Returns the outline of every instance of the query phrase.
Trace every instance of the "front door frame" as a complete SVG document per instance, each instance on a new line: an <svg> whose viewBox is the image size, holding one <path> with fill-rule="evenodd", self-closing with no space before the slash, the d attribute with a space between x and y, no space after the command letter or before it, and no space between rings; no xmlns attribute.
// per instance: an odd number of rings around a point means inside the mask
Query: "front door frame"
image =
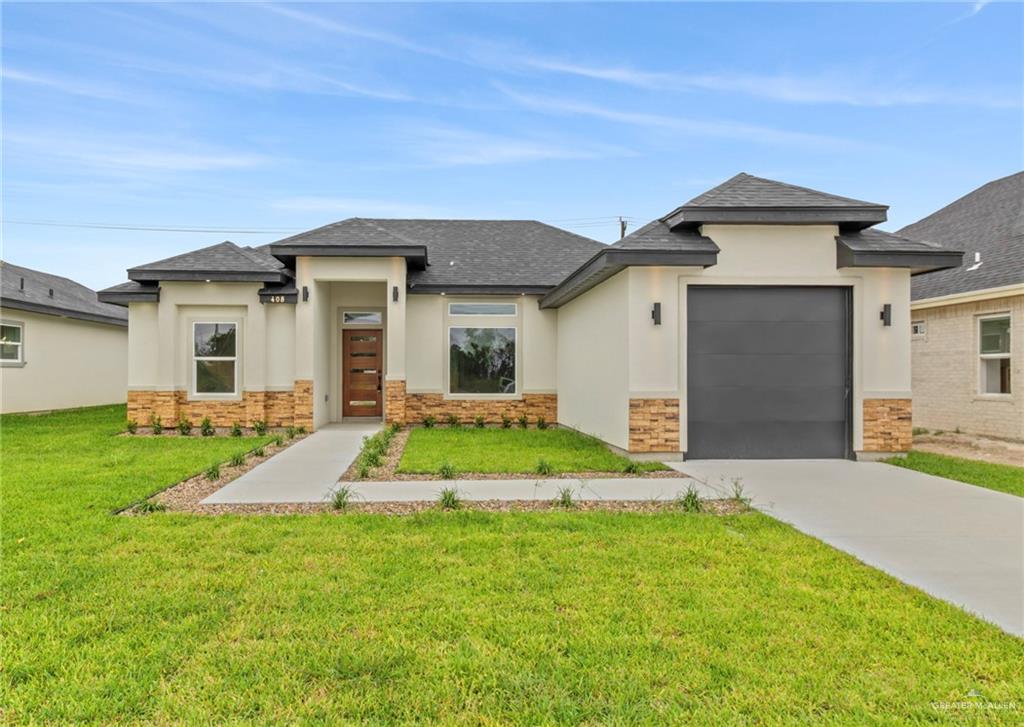
<svg viewBox="0 0 1024 727"><path fill-rule="evenodd" d="M361 325L344 327L341 331L340 354L340 371L341 413L342 419L349 418L383 418L383 389L385 356L384 341L384 329L382 325L375 327ZM376 334L377 363L376 370L377 381L376 404L372 412L361 411L355 414L350 410L349 403L351 397L346 394L346 387L350 374L351 367L347 361L347 346L350 336L357 335L369 335Z"/></svg>

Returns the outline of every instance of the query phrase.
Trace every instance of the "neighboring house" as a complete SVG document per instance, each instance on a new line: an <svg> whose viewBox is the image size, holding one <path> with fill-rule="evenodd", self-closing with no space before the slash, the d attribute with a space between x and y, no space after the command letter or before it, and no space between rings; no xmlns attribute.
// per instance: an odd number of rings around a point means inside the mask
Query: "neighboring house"
<svg viewBox="0 0 1024 727"><path fill-rule="evenodd" d="M914 424L931 429L954 430L1005 438L1024 439L1024 171L989 183L929 216L900 230L899 234L930 240L965 251L962 265L915 278L912 287L912 333Z"/></svg>
<svg viewBox="0 0 1024 727"><path fill-rule="evenodd" d="M740 174L610 246L534 221L347 219L255 249L224 243L128 270L129 282L99 293L102 300L130 307L129 416L144 425L155 415L165 422L209 416L216 424L265 422L315 427L359 416L406 423L455 414L466 422L479 415L492 422L523 415L579 429L628 452L697 457L838 457L906 450L910 444L910 274L960 264L961 253L870 229L886 219L886 207Z"/></svg>
<svg viewBox="0 0 1024 727"><path fill-rule="evenodd" d="M100 302L95 291L68 279L0 261L0 409L3 413L40 411L125 402L128 376L128 317L123 307Z"/></svg>

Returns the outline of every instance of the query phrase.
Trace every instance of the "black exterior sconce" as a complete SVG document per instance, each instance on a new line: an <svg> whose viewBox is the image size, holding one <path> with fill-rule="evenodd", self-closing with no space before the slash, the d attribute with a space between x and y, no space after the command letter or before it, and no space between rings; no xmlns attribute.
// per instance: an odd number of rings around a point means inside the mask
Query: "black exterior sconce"
<svg viewBox="0 0 1024 727"><path fill-rule="evenodd" d="M652 307L651 316L654 325L661 325L661 302L655 302Z"/></svg>
<svg viewBox="0 0 1024 727"><path fill-rule="evenodd" d="M302 298L303 302L308 302L309 298L309 290L307 286L303 286L302 291Z"/></svg>
<svg viewBox="0 0 1024 727"><path fill-rule="evenodd" d="M399 290L398 286L393 286L392 293L392 301L397 303L399 300Z"/></svg>
<svg viewBox="0 0 1024 727"><path fill-rule="evenodd" d="M891 326L892 310L891 304L887 304L889 303L883 305L882 311L880 313L880 319L885 327Z"/></svg>

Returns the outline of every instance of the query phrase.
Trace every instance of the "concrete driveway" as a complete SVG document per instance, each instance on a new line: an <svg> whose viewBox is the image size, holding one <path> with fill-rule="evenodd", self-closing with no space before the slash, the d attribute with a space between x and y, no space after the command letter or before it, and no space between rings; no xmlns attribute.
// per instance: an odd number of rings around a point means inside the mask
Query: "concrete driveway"
<svg viewBox="0 0 1024 727"><path fill-rule="evenodd" d="M961 607L1018 636L1024 636L1024 499L881 463L841 461L742 460L732 461L696 460L669 464L730 496L733 478L741 478L745 492L755 507L930 594Z"/></svg>

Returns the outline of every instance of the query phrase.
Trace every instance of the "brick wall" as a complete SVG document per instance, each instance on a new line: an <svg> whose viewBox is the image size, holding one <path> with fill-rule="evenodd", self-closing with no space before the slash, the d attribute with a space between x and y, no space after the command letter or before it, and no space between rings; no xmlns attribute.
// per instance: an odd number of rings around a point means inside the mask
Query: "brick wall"
<svg viewBox="0 0 1024 727"><path fill-rule="evenodd" d="M863 452L908 452L912 445L912 405L910 399L865 399L863 403Z"/></svg>
<svg viewBox="0 0 1024 727"><path fill-rule="evenodd" d="M926 322L927 332L923 338L912 339L912 384L914 425L931 429L954 430L1007 438L1024 439L1024 294L1000 299L912 311L912 320ZM1007 312L1011 314L1011 396L998 399L978 396L978 363L977 316Z"/></svg>
<svg viewBox="0 0 1024 727"><path fill-rule="evenodd" d="M680 399L670 398L635 398L629 400L629 451L636 453L665 452L678 452L680 448Z"/></svg>
<svg viewBox="0 0 1024 727"><path fill-rule="evenodd" d="M302 426L311 431L313 430L313 380L295 380L294 397L294 426Z"/></svg>
<svg viewBox="0 0 1024 727"><path fill-rule="evenodd" d="M557 419L557 394L524 394L522 399L512 400L477 399L446 399L440 394L421 394L412 393L405 396L405 415L409 423L421 423L426 416L432 416L441 422L453 413L464 423L471 423L476 416L483 416L488 423L500 423L503 415L514 420L525 414L532 424L541 416L549 423L555 423Z"/></svg>
<svg viewBox="0 0 1024 727"><path fill-rule="evenodd" d="M389 380L385 382L385 420L390 423L406 424L406 382L403 380Z"/></svg>
<svg viewBox="0 0 1024 727"><path fill-rule="evenodd" d="M196 427L207 416L216 427L227 427L236 422L249 428L256 420L263 420L270 426L291 426L295 421L294 396L293 391L244 392L240 400L189 400L186 391L129 391L127 417L142 426L149 426L153 416L160 416L164 427L172 427L183 417L190 420Z"/></svg>

